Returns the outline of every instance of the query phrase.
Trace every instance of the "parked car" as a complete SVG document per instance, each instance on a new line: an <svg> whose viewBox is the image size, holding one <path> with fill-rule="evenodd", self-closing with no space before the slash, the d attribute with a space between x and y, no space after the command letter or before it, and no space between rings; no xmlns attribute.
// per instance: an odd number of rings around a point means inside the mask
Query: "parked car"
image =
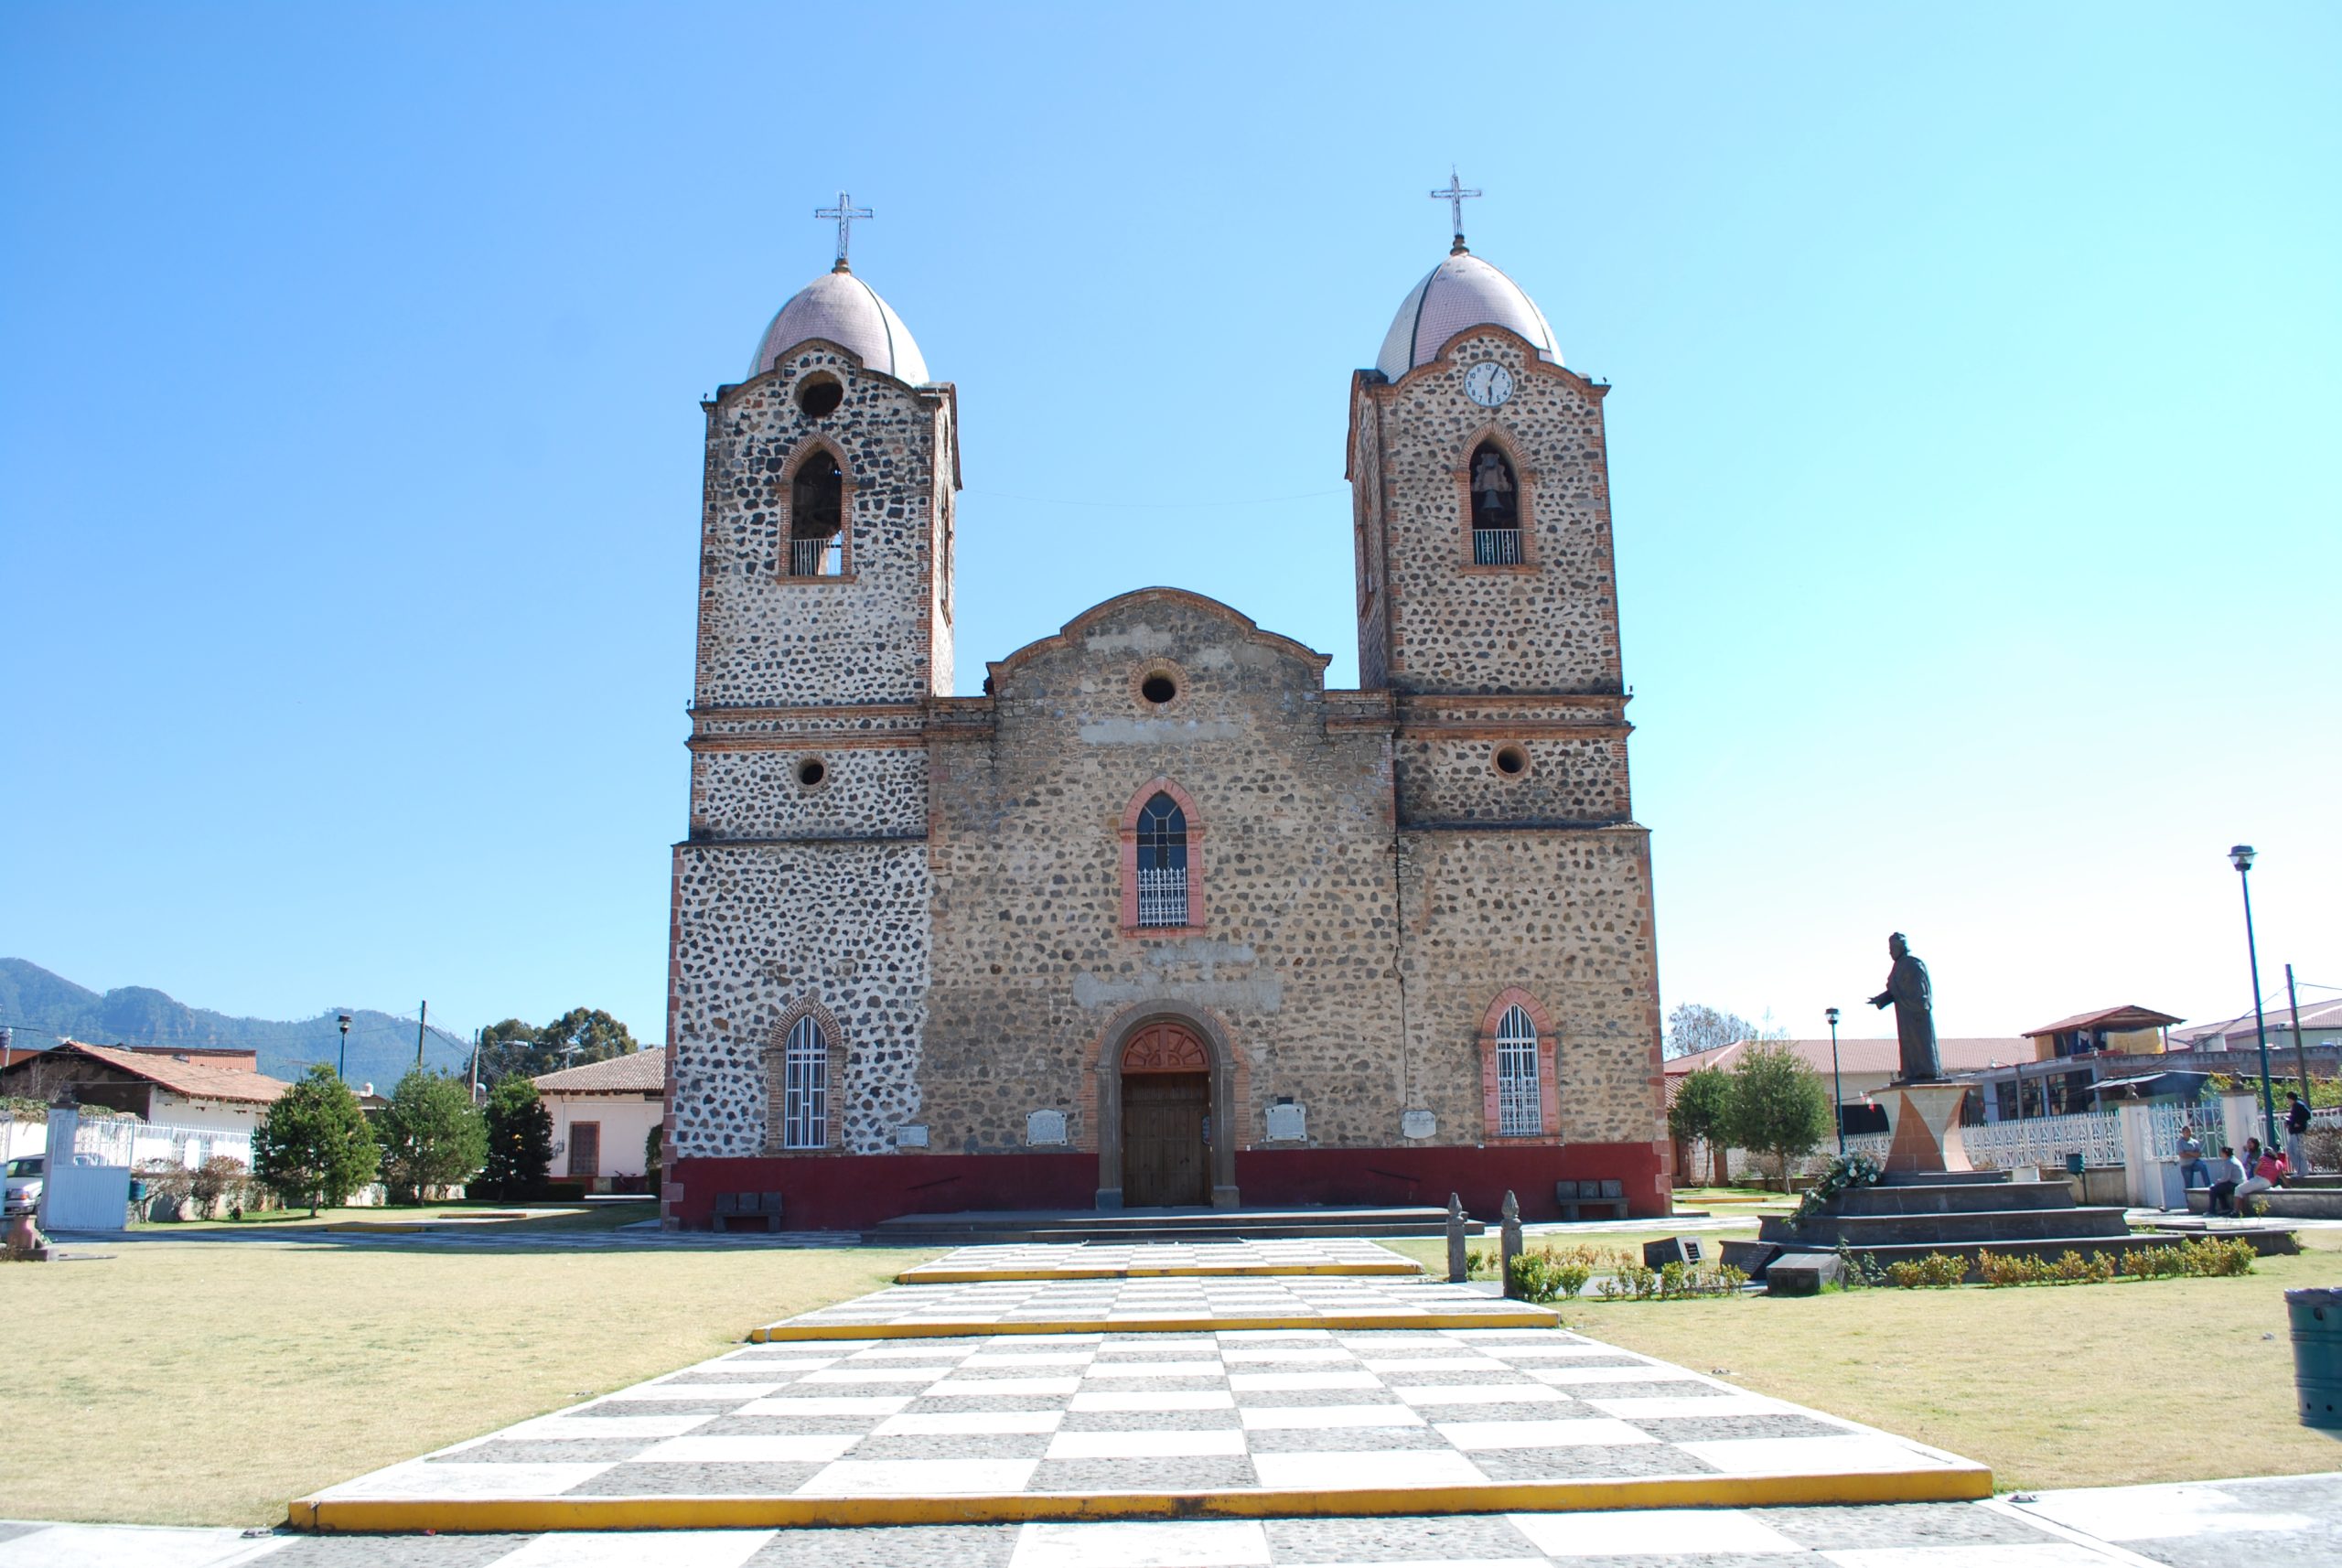
<svg viewBox="0 0 2342 1568"><path fill-rule="evenodd" d="M43 1189L45 1174L45 1155L30 1155L13 1158L6 1163L5 1183L5 1210L9 1213L37 1206Z"/></svg>

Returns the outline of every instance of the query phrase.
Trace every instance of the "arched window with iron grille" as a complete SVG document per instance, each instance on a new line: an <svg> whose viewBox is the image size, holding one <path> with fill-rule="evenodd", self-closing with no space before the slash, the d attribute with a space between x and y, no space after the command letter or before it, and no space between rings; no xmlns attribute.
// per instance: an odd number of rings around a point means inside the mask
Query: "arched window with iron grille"
<svg viewBox="0 0 2342 1568"><path fill-rule="evenodd" d="M787 1149L818 1149L829 1146L829 1103L830 1048L818 1019L810 1014L799 1018L790 1030L783 1048L782 1146Z"/></svg>
<svg viewBox="0 0 2342 1568"><path fill-rule="evenodd" d="M1137 827L1138 925L1144 928L1183 927L1188 923L1188 837L1186 815L1178 803L1166 792L1157 792L1141 809Z"/></svg>
<svg viewBox="0 0 2342 1568"><path fill-rule="evenodd" d="M1531 1015L1517 1004L1506 1009L1497 1030L1497 1069L1499 1094L1499 1133L1505 1136L1535 1136L1543 1131L1542 1101L1537 1034Z"/></svg>

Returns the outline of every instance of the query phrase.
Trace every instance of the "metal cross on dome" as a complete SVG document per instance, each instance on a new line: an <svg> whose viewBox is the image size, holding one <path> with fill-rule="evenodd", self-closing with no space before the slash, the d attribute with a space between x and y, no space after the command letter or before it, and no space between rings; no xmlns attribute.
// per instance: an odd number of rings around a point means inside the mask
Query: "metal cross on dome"
<svg viewBox="0 0 2342 1568"><path fill-rule="evenodd" d="M1450 186L1446 188L1432 190L1429 194L1432 199L1449 200L1452 212L1452 225L1456 252L1465 249L1462 220L1462 199L1481 198L1483 193L1480 189L1461 188L1459 176L1452 164Z"/></svg>
<svg viewBox="0 0 2342 1568"><path fill-rule="evenodd" d="M818 219L835 220L838 227L834 271L847 271L851 223L855 220L875 219L875 213L871 209L853 207L849 192L842 190L838 194L837 203L833 208L816 209L813 215Z"/></svg>

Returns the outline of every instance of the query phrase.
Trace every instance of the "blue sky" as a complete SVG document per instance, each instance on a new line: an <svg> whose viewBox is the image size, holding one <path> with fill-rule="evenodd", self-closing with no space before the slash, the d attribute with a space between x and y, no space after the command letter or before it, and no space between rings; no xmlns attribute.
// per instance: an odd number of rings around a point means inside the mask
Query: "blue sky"
<svg viewBox="0 0 2342 1568"><path fill-rule="evenodd" d="M2264 969L2342 986L2342 628L2337 628L2342 116L2332 6L1479 6L80 5L16 3L0 16L0 948L96 987L147 983L200 1004L275 1017L422 999L455 1027L599 1004L661 1038L669 845L684 822L703 396L740 374L767 317L830 261L831 229L808 216L843 186L879 214L855 235L856 267L901 313L962 403L962 679L1111 594L1170 577L1332 654L1334 684L1356 681L1342 446L1347 383L1447 236L1430 188L1462 168L1472 244L1539 299L1572 365L1616 382L1607 408L1638 819L1653 829L1663 991L1814 1032L1878 986L1894 928L1932 965L1945 1033L2005 1033L2117 1001L2206 1019L2249 1004L2230 842L2252 840Z"/></svg>

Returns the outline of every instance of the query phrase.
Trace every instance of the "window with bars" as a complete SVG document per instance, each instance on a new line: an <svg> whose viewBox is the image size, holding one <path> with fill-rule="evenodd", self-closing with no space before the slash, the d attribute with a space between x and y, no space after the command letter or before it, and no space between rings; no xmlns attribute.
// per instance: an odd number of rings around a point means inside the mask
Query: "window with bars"
<svg viewBox="0 0 2342 1568"><path fill-rule="evenodd" d="M1542 1101L1536 1029L1526 1010L1517 1004L1509 1008L1501 1018L1497 1034L1497 1055L1500 1135L1532 1136L1542 1133Z"/></svg>
<svg viewBox="0 0 2342 1568"><path fill-rule="evenodd" d="M1187 828L1184 811L1167 793L1157 792L1141 811L1137 826L1138 925L1143 928L1176 928L1188 925L1188 854Z"/></svg>
<svg viewBox="0 0 2342 1568"><path fill-rule="evenodd" d="M816 1149L827 1146L829 1048L818 1021L810 1015L800 1018L788 1034L783 1053L783 1147L790 1149Z"/></svg>

